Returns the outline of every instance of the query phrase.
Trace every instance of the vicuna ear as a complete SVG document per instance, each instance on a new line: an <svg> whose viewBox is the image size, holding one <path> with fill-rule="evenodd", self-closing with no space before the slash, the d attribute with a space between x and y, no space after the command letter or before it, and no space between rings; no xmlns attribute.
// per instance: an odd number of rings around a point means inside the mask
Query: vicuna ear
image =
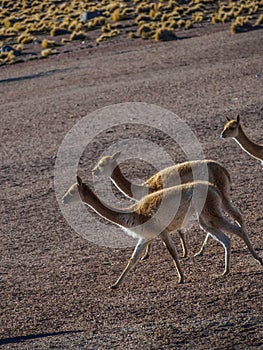
<svg viewBox="0 0 263 350"><path fill-rule="evenodd" d="M121 152L119 151L115 153L112 157L113 161L114 160L118 159L121 154Z"/></svg>
<svg viewBox="0 0 263 350"><path fill-rule="evenodd" d="M82 185L82 181L80 177L79 176L75 177L77 178L77 182L78 186Z"/></svg>
<svg viewBox="0 0 263 350"><path fill-rule="evenodd" d="M241 122L240 121L240 117L239 114L237 114L236 119L237 123Z"/></svg>
<svg viewBox="0 0 263 350"><path fill-rule="evenodd" d="M228 121L232 120L230 118L226 116L227 117L225 117L227 121Z"/></svg>

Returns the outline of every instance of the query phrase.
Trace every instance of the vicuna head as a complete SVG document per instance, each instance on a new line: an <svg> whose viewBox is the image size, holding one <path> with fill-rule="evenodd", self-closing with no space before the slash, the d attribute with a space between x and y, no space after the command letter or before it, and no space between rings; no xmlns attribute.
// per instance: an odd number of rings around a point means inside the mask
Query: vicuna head
<svg viewBox="0 0 263 350"><path fill-rule="evenodd" d="M77 177L77 182L75 183L71 186L70 187L65 194L62 199L62 203L65 204L73 203L78 202L81 200L79 192L79 189L82 185L82 181L80 177L78 175Z"/></svg>
<svg viewBox="0 0 263 350"><path fill-rule="evenodd" d="M227 117L226 116L227 121L221 134L221 137L224 138L230 137L234 138L238 136L239 133L240 119L239 115L237 115L236 119L231 119Z"/></svg>
<svg viewBox="0 0 263 350"><path fill-rule="evenodd" d="M113 171L117 165L117 160L121 153L122 152L118 152L111 156L106 156L100 159L96 166L94 167L92 171L93 175L100 176L111 176Z"/></svg>

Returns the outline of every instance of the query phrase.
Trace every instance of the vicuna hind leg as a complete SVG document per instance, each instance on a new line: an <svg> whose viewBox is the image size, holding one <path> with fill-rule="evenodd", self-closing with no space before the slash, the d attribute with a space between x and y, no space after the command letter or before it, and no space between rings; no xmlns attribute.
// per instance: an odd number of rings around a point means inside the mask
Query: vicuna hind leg
<svg viewBox="0 0 263 350"><path fill-rule="evenodd" d="M223 231L231 234L235 234L242 238L253 257L260 262L261 265L263 265L263 260L257 253L252 245L246 232L243 228L226 220L225 218L221 218L219 223L218 221L218 223Z"/></svg>
<svg viewBox="0 0 263 350"><path fill-rule="evenodd" d="M139 259L148 242L149 241L139 240L134 250L132 255L123 271L117 280L110 288L114 289L117 288L124 278L128 272L130 270L135 266Z"/></svg>
<svg viewBox="0 0 263 350"><path fill-rule="evenodd" d="M167 249L171 255L173 259L174 263L178 273L179 278L178 283L183 283L184 281L184 277L183 272L181 268L177 252L176 248L172 240L170 235L167 231L163 231L160 235L160 237L165 245Z"/></svg>
<svg viewBox="0 0 263 350"><path fill-rule="evenodd" d="M241 214L237 208L235 208L231 202L230 197L225 195L222 199L223 208L224 208L227 213L231 216L238 225L244 228L245 228L245 224Z"/></svg>
<svg viewBox="0 0 263 350"><path fill-rule="evenodd" d="M210 220L209 223L205 223L207 222L201 218L199 218L199 222L202 229L208 233L204 242L205 243L210 235L220 243L223 245L225 253L225 266L223 274L224 275L228 274L230 269L231 246L231 242L230 240L220 229L213 221L214 220ZM204 244L203 244L201 249L203 248Z"/></svg>

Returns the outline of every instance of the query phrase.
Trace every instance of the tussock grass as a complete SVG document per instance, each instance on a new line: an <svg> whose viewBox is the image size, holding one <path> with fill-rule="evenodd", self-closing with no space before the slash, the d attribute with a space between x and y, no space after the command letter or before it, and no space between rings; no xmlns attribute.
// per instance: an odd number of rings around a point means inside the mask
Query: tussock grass
<svg viewBox="0 0 263 350"><path fill-rule="evenodd" d="M169 0L158 0L154 1L146 0L104 0L100 1L88 0L61 0L57 1L51 0L29 0L2 0L0 5L0 39L6 44L21 45L21 53L29 45L34 42L36 48L51 49L47 43L50 37L63 36L67 34L68 38L58 38L63 45L76 40L87 39L87 32L98 30L102 33L95 41L100 42L111 38L117 35L127 35L127 40L137 38L153 40L172 40L177 31L190 29L200 23L216 24L229 23L230 32L234 34L261 28L263 21L263 0L191 0L187 1ZM7 56L1 59L0 64L5 64ZM12 63L12 57L7 61Z"/></svg>
<svg viewBox="0 0 263 350"><path fill-rule="evenodd" d="M41 57L44 58L49 57L47 56L58 54L58 50L49 48L47 49L45 49L41 51Z"/></svg>
<svg viewBox="0 0 263 350"><path fill-rule="evenodd" d="M79 40L85 40L87 38L87 34L85 32L81 31L75 31L77 32L73 32L70 36L69 39L70 41Z"/></svg>
<svg viewBox="0 0 263 350"><path fill-rule="evenodd" d="M41 43L41 45L43 49L55 47L56 46L56 42L53 40L51 40L43 39Z"/></svg>
<svg viewBox="0 0 263 350"><path fill-rule="evenodd" d="M101 35L95 40L99 43L112 38L115 37L120 34L120 31L116 29L115 29L111 31L110 32L101 34Z"/></svg>
<svg viewBox="0 0 263 350"><path fill-rule="evenodd" d="M157 29L153 37L156 41L168 41L175 40L177 38L175 33L174 30L170 29L162 28L158 28L160 29Z"/></svg>

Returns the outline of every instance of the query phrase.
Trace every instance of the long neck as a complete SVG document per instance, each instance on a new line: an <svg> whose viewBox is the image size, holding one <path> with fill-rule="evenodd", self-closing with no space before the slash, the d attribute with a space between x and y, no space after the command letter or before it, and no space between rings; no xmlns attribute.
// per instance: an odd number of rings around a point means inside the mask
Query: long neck
<svg viewBox="0 0 263 350"><path fill-rule="evenodd" d="M118 165L114 168L114 169L112 173L111 178L112 181L121 192L125 195L131 198L134 198L139 199L143 196L147 194L148 194L148 189L146 186L133 184L125 178L120 169Z"/></svg>
<svg viewBox="0 0 263 350"><path fill-rule="evenodd" d="M258 159L263 160L263 146L261 145L259 145L253 142L247 137L242 128L240 124L239 126L239 133L237 137L235 137L235 139L239 144L243 150L250 154L252 156Z"/></svg>
<svg viewBox="0 0 263 350"><path fill-rule="evenodd" d="M123 227L131 227L131 222L134 222L133 218L136 213L132 210L134 210L132 205L130 208L124 209L116 209L104 204L90 188L86 184L82 184L82 188L79 191L82 201L92 208L96 212L101 216L111 222Z"/></svg>

